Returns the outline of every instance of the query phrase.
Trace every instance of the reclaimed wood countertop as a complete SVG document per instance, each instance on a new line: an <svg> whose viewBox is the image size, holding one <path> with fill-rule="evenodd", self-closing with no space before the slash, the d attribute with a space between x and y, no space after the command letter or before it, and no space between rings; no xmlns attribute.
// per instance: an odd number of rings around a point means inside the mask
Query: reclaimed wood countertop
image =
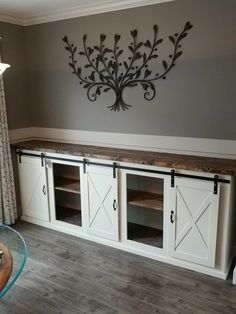
<svg viewBox="0 0 236 314"><path fill-rule="evenodd" d="M48 153L57 153L89 158L97 158L119 162L123 162L132 163L177 169L194 171L227 175L236 176L236 160L232 159L226 159L196 156L177 154L155 152L135 150L96 146L72 144L37 140L33 140L31 141L27 141L16 143L11 145L14 149L38 151Z"/></svg>

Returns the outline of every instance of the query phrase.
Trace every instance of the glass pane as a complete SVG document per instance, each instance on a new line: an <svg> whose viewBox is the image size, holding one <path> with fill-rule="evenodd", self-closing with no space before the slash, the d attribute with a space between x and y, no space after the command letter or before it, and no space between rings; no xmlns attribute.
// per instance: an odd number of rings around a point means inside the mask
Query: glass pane
<svg viewBox="0 0 236 314"><path fill-rule="evenodd" d="M26 246L24 241L20 234L13 229L9 227L4 225L0 225L0 249L3 253L2 260L0 266L0 272L4 272L5 275L7 270L10 277L7 276L6 281L2 281L3 277L0 278L1 289L0 290L0 298L10 289L17 279L22 271L26 262L27 252Z"/></svg>
<svg viewBox="0 0 236 314"><path fill-rule="evenodd" d="M56 205L56 219L60 221L72 224L79 226L82 226L81 213L80 184L80 168L77 166L66 165L58 164L54 164L53 170L54 172L55 201Z"/></svg>
<svg viewBox="0 0 236 314"><path fill-rule="evenodd" d="M163 199L164 179L128 174L127 176L127 231L128 239L137 242L156 247L163 248Z"/></svg>

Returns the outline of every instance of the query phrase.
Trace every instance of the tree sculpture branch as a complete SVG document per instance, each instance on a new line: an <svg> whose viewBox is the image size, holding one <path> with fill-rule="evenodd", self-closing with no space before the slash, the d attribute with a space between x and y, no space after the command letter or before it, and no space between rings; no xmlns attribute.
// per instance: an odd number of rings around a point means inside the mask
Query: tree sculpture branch
<svg viewBox="0 0 236 314"><path fill-rule="evenodd" d="M90 101L96 101L98 96L100 96L102 92L106 93L112 90L116 96L115 103L107 107L111 110L117 111L130 109L131 105L126 103L123 99L123 92L125 88L135 87L140 85L144 91L144 99L150 101L156 96L156 88L153 82L161 79L165 79L170 70L175 66L177 59L183 54L181 43L184 38L188 35L188 31L194 26L188 21L181 32L169 37L169 41L173 44L173 48L172 52L169 56L169 61L162 60L162 65L163 69L161 73L153 74L149 67L150 61L159 57L158 53L159 45L163 42L163 38L158 38L158 26L154 24L153 29L154 34L152 44L149 40L138 42L137 37L138 33L136 29L130 32L132 41L128 47L130 54L128 60L122 61L120 59L124 51L118 46L121 37L118 33L114 35L114 45L112 50L105 46L106 37L105 33L100 35L100 41L99 45L92 47L87 47L87 35L83 35L83 50L80 51L77 56L83 56L87 62L83 67L91 71L88 75L82 73L82 68L77 66L76 53L78 49L69 40L67 36L64 36L63 41L65 44L65 48L69 53L70 60L69 65L72 69L72 73L76 75L80 81L80 83L87 91L87 96Z"/></svg>

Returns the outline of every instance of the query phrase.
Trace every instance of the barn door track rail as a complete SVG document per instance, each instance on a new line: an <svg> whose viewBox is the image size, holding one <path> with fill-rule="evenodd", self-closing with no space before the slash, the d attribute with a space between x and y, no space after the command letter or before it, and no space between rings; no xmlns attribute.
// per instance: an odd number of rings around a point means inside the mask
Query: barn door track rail
<svg viewBox="0 0 236 314"><path fill-rule="evenodd" d="M74 160L69 158L55 157L51 156L47 156L43 153L40 154L28 153L19 150L15 152L19 157L19 163L22 163L21 156L37 157L41 159L41 166L43 167L45 164L45 159L72 162L80 164L83 164L83 172L86 173L87 166L92 165L99 166L108 167L113 169L113 177L116 178L116 169L120 169L150 173L158 174L167 175L171 176L171 187L175 188L175 177L179 177L196 179L206 181L210 181L214 182L213 188L214 194L218 194L218 183L225 183L229 184L230 180L225 179L221 179L218 175L214 175L213 177L197 175L184 174L176 172L173 168L169 171L166 171L146 169L141 169L136 167L124 166L120 165L115 162L111 164L102 163L98 162L92 162L85 158L82 160Z"/></svg>

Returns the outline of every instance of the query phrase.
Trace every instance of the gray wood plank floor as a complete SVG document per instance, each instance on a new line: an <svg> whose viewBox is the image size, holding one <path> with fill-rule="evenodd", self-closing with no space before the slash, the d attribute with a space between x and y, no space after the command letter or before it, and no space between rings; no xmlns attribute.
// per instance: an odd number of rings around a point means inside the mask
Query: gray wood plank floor
<svg viewBox="0 0 236 314"><path fill-rule="evenodd" d="M29 252L28 261L23 273L16 283L0 302L0 314L72 314L76 313L121 314L185 313L189 314L194 313L236 313L236 286L233 286L230 280L225 281L148 259L88 241L24 222L19 222L14 226L25 238Z"/></svg>

